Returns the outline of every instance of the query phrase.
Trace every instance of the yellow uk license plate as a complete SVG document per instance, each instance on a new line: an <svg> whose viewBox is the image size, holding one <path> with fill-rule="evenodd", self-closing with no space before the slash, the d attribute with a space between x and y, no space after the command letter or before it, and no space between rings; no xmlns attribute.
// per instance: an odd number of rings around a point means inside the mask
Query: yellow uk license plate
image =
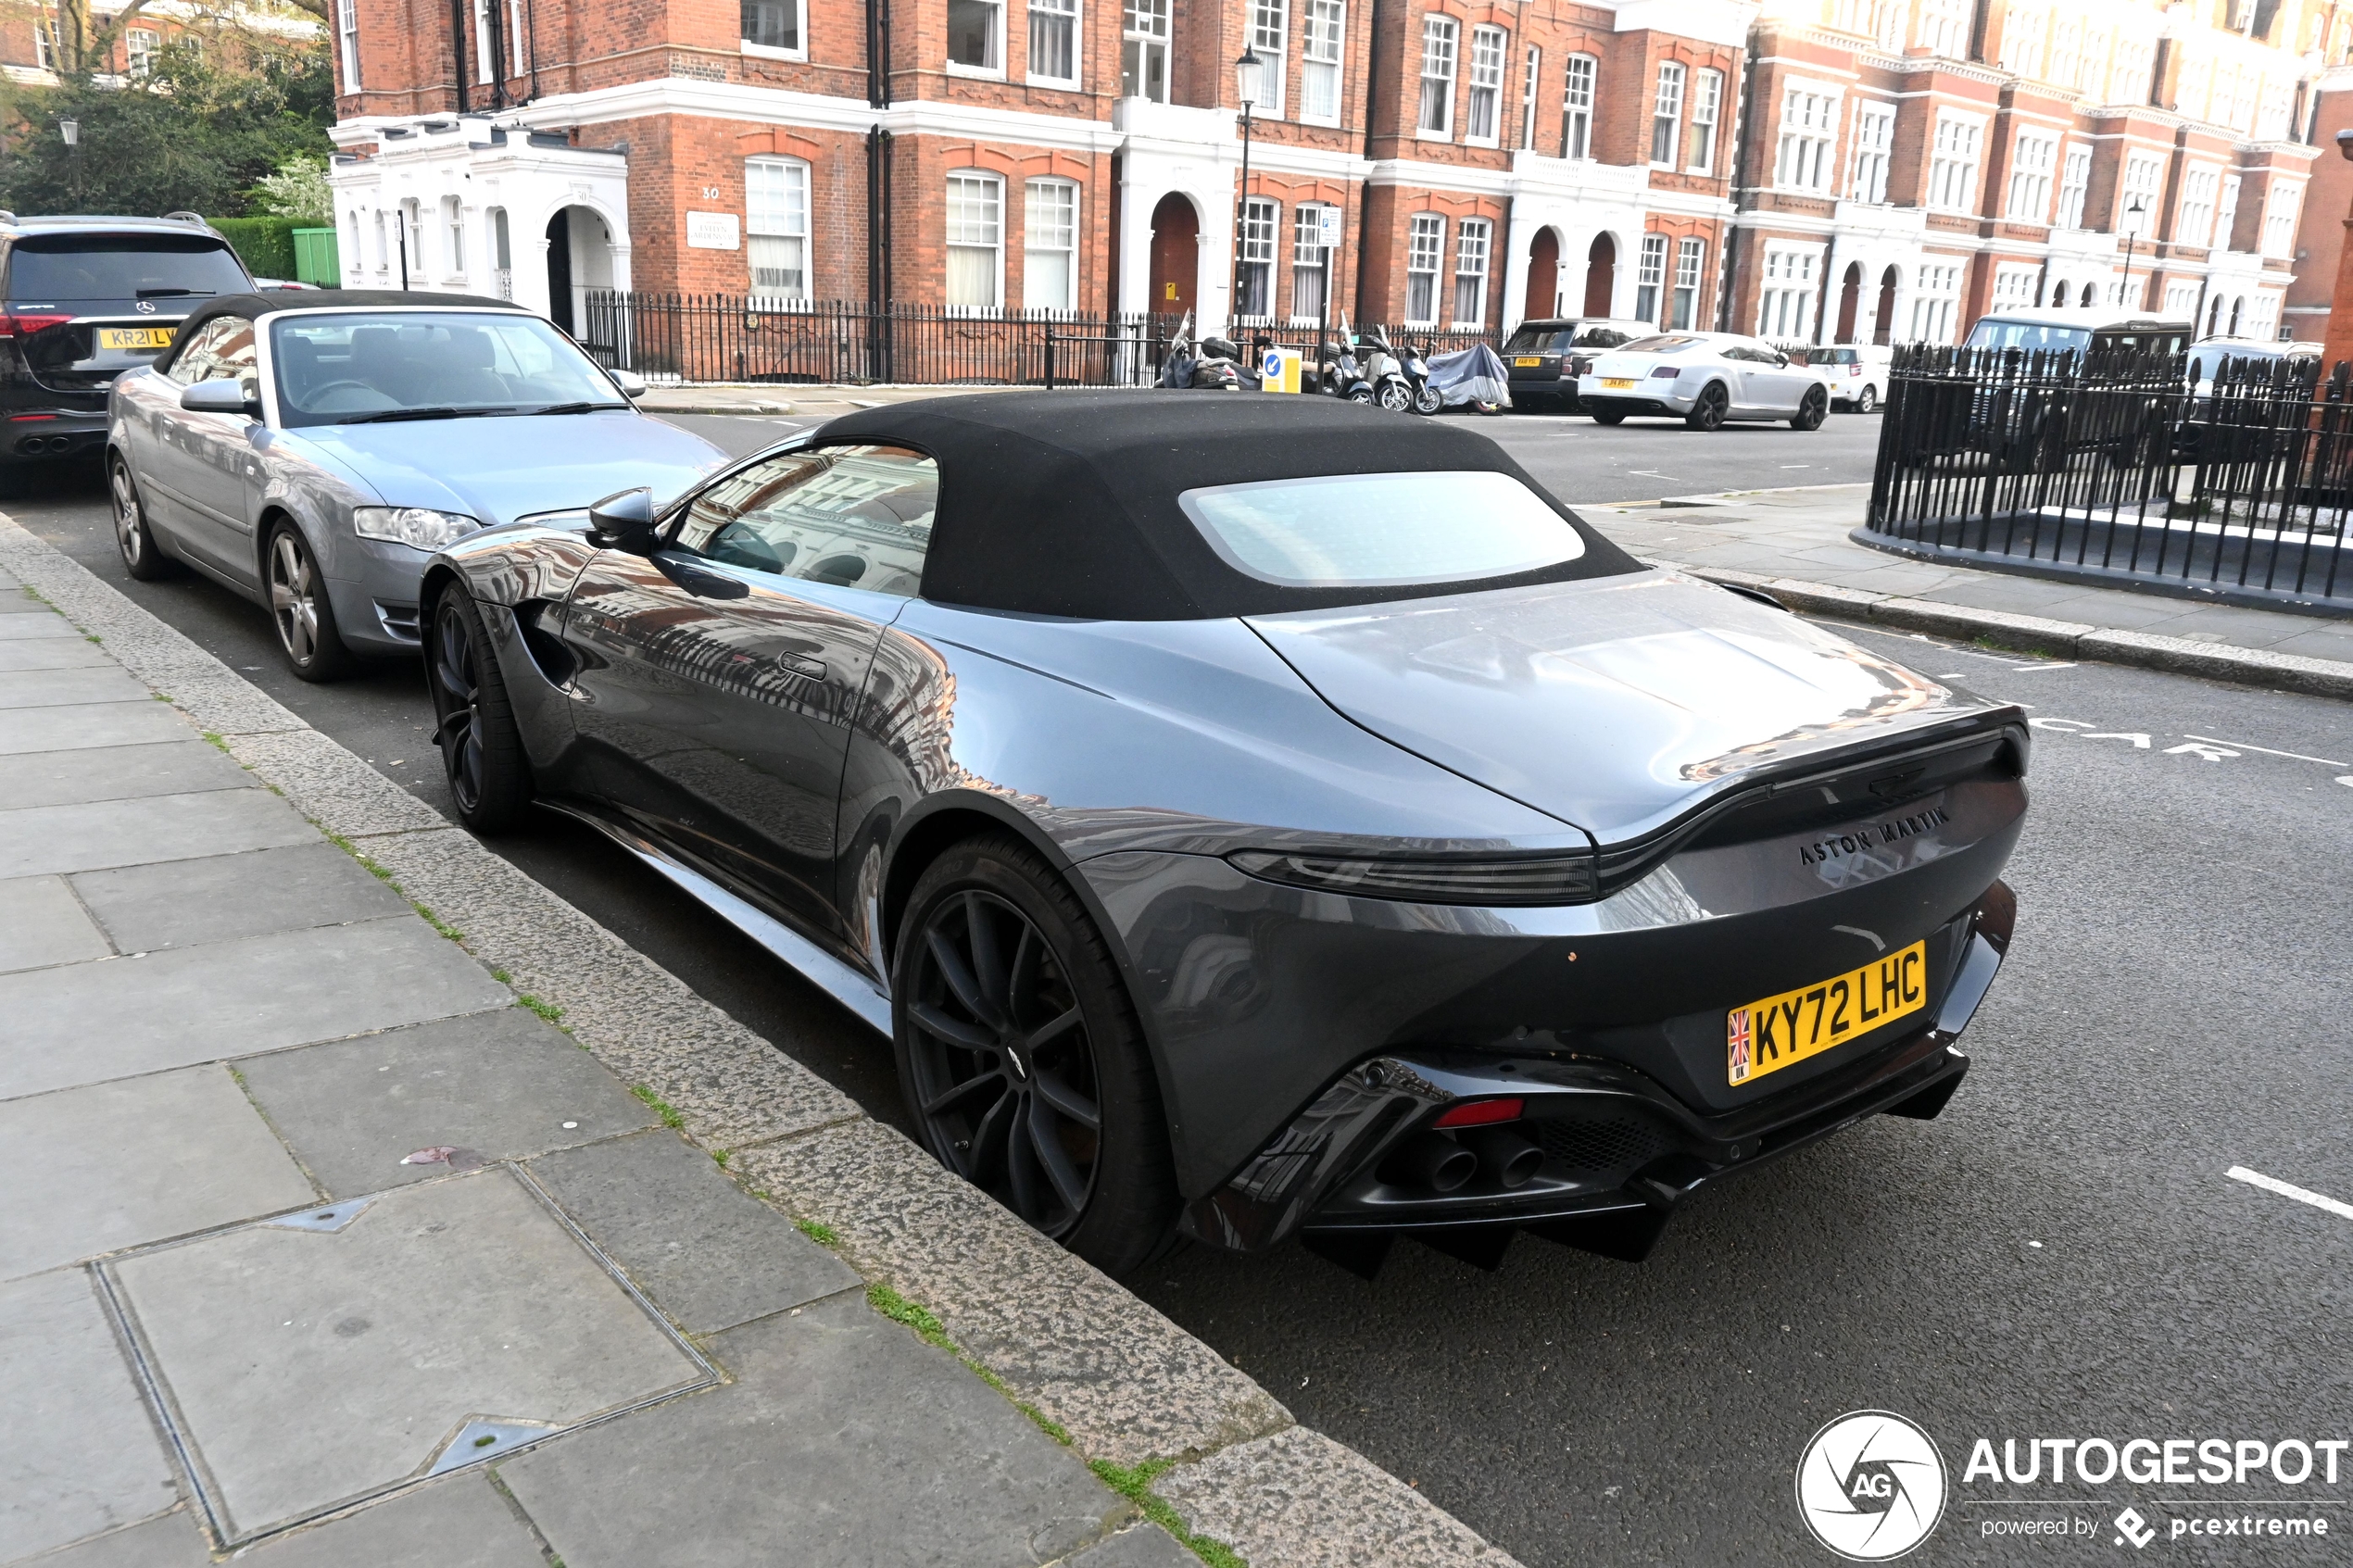
<svg viewBox="0 0 2353 1568"><path fill-rule="evenodd" d="M1728 1082L1736 1086L1823 1052L1923 1009L1926 1004L1925 940L1841 975L1730 1010L1727 1019Z"/></svg>
<svg viewBox="0 0 2353 1568"><path fill-rule="evenodd" d="M97 334L97 346L102 350L131 351L154 349L158 350L170 346L175 330L171 326L101 327Z"/></svg>
<svg viewBox="0 0 2353 1568"><path fill-rule="evenodd" d="M1635 380L1630 378L1604 378L1602 383L1604 390L1617 391L1631 390L1636 384Z"/></svg>
<svg viewBox="0 0 2353 1568"><path fill-rule="evenodd" d="M1540 367L1542 361L1541 357L1517 357L1513 361L1515 368L1522 368Z"/></svg>

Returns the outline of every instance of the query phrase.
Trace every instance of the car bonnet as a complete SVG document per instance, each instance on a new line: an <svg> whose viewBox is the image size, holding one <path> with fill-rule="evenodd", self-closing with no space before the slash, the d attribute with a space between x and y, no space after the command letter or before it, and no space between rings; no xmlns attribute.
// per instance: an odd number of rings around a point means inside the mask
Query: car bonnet
<svg viewBox="0 0 2353 1568"><path fill-rule="evenodd" d="M1759 769L1997 709L2002 706L1954 690L1789 614L1676 573L1655 572L1248 621L1330 707L1396 745L1613 843L1644 834Z"/></svg>
<svg viewBox="0 0 2353 1568"><path fill-rule="evenodd" d="M498 416L302 427L284 433L359 476L388 505L434 508L473 516L487 526L539 512L582 507L613 493L640 486L651 487L659 502L679 495L728 459L723 450L686 432L631 410L565 416Z"/></svg>

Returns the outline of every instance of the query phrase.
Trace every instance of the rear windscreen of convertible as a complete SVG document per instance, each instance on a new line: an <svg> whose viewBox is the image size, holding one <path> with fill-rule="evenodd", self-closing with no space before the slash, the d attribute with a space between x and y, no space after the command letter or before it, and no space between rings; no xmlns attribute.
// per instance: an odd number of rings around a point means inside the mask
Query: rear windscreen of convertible
<svg viewBox="0 0 2353 1568"><path fill-rule="evenodd" d="M1298 588L1375 587L1479 581L1537 571L1579 558L1586 547L1576 529L1543 499L1513 475L1489 470L1349 474L1195 488L1181 493L1178 504L1207 544L1227 566L1267 583Z"/></svg>

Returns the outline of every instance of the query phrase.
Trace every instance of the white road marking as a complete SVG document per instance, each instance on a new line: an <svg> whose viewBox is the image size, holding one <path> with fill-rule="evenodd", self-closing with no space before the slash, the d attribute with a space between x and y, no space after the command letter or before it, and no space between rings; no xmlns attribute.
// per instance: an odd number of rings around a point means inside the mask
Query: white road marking
<svg viewBox="0 0 2353 1568"><path fill-rule="evenodd" d="M2233 1166L2225 1173L2228 1177L2315 1207L2343 1218L2353 1219L2353 1206L2241 1166Z"/></svg>
<svg viewBox="0 0 2353 1568"><path fill-rule="evenodd" d="M2246 743L2185 733L2185 738L2215 745L2239 748L2272 756L2337 767L2353 767L2352 763L2269 748Z"/></svg>

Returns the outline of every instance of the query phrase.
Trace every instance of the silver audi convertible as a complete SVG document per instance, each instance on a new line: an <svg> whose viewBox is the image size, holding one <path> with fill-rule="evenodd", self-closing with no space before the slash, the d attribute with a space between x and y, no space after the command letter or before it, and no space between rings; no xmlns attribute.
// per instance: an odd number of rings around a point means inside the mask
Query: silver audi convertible
<svg viewBox="0 0 2353 1568"><path fill-rule="evenodd" d="M1640 565L1560 505L1490 440L1455 426L1315 399L1062 391L927 400L847 416L736 465L670 507L642 488L605 498L585 533L522 522L466 534L432 559L422 594L436 737L464 820L494 832L534 804L583 818L752 934L893 1042L911 1116L936 1157L1106 1271L1132 1269L1178 1236L1249 1251L1291 1237L1367 1271L1400 1233L1491 1267L1516 1232L1639 1260L1686 1194L1876 1113L1934 1117L1969 1066L1956 1045L2007 948L2015 904L2000 875L2023 822L2028 733L2020 710L1950 688L1755 597Z"/></svg>
<svg viewBox="0 0 2353 1568"><path fill-rule="evenodd" d="M502 300L390 291L299 291L222 295L192 311L158 358L117 379L110 393L107 460L119 547L128 574L145 581L190 568L269 608L288 666L303 680L333 680L359 656L418 653L417 591L424 564L434 548L481 526L523 521L583 529L588 502L622 484L651 484L666 496L681 493L724 461L724 452L690 433L636 412L628 400L644 383L604 370L551 324Z"/></svg>

